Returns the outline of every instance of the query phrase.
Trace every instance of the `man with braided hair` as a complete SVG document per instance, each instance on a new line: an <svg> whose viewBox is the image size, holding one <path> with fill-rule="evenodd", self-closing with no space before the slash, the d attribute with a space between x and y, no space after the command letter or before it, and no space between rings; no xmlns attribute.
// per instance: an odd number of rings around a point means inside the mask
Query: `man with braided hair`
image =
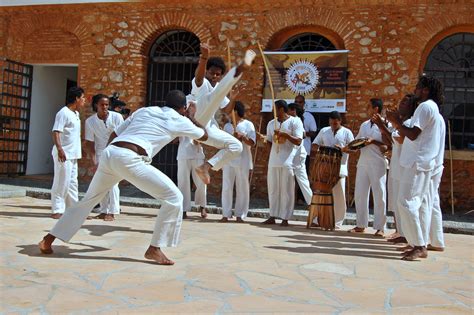
<svg viewBox="0 0 474 315"><path fill-rule="evenodd" d="M397 203L401 218L402 229L410 247L405 252L402 260L414 261L418 258L424 258L428 256L427 250L428 238L427 231L430 225L432 208L431 199L426 197L429 192L431 178L436 165L436 158L440 151L442 128L443 121L440 117L438 106L443 103L442 84L435 78L427 76L421 76L415 88L415 96L421 101L414 113L409 126L404 126L399 114L397 111L387 113L388 119L404 138L399 161L401 168L401 176Z"/></svg>

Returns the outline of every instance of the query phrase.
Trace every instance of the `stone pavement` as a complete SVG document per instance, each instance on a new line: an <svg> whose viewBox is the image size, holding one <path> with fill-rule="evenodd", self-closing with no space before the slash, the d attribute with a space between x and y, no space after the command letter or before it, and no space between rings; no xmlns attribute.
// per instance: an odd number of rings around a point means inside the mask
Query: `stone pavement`
<svg viewBox="0 0 474 315"><path fill-rule="evenodd" d="M473 314L473 237L468 235L446 234L448 250L443 253L430 253L429 258L416 262L401 262L394 246L369 234L355 235L344 232L325 232L305 229L301 223L295 223L288 228L262 226L259 219L250 218L247 224L217 223L218 215L212 215L205 221L192 214L191 220L184 221L180 246L164 251L177 262L175 266L169 267L155 265L142 258L150 239L156 210L151 208L123 207L123 213L115 222L87 221L69 245L59 242L55 246L56 253L51 256L39 255L36 244L55 221L49 218L50 201L27 197L0 199L1 288L0 293L1 300L0 313L11 314L37 313L50 314L76 313L131 314L170 313L265 313L400 314L420 313L433 314Z"/></svg>

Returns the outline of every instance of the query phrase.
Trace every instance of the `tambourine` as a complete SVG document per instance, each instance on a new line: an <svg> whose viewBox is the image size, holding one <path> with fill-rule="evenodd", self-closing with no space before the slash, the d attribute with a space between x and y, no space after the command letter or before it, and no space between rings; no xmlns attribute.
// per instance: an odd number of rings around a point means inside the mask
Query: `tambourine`
<svg viewBox="0 0 474 315"><path fill-rule="evenodd" d="M360 139L356 139L350 142L347 147L351 150L358 150L364 147L365 147L366 143L369 139L367 138L358 138Z"/></svg>

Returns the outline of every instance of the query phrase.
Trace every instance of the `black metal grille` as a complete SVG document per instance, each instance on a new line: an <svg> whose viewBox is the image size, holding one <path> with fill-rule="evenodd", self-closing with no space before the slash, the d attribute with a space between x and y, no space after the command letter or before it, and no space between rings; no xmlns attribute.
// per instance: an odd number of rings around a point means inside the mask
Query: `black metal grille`
<svg viewBox="0 0 474 315"><path fill-rule="evenodd" d="M424 72L437 78L443 81L445 101L440 109L444 118L450 120L452 131L452 144L455 149L466 149L470 144L474 145L474 33L457 33L444 39L436 45L430 53L425 66Z"/></svg>
<svg viewBox="0 0 474 315"><path fill-rule="evenodd" d="M336 48L330 40L325 37L318 34L312 33L303 33L292 37L285 42L282 46L281 51L324 51L336 50Z"/></svg>
<svg viewBox="0 0 474 315"><path fill-rule="evenodd" d="M180 90L187 94L191 92L191 80L193 79L195 70L199 61L200 47L200 40L195 34L182 30L173 30L160 35L153 45L150 52L150 59L148 67L148 73L147 106L155 106L163 105L166 94L171 90ZM177 151L177 144L171 143L161 150L153 160L152 164L158 168L168 176L175 182L177 182L177 163L176 159Z"/></svg>
<svg viewBox="0 0 474 315"><path fill-rule="evenodd" d="M292 37L285 42L282 46L280 50L290 52L321 51L325 51L338 50L331 41L325 37L321 35L314 33L302 33ZM319 130L329 125L329 113L310 113L314 116Z"/></svg>
<svg viewBox="0 0 474 315"><path fill-rule="evenodd" d="M0 141L0 175L22 175L26 172L30 111L32 86L33 66L2 58L0 61L1 68L0 73L0 123L1 130Z"/></svg>

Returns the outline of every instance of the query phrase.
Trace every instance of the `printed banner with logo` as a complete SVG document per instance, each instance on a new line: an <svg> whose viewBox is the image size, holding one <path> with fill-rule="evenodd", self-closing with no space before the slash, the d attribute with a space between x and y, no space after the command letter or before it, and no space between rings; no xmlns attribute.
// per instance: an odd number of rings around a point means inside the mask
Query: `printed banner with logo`
<svg viewBox="0 0 474 315"><path fill-rule="evenodd" d="M295 97L300 94L305 96L306 102L306 110L312 112L329 112L333 111L346 112L346 94L347 66L348 50L342 51L318 52L264 52L273 82L275 95L275 100L284 99L289 103L294 102ZM272 112L272 98L268 79L266 78L262 103L262 112Z"/></svg>

